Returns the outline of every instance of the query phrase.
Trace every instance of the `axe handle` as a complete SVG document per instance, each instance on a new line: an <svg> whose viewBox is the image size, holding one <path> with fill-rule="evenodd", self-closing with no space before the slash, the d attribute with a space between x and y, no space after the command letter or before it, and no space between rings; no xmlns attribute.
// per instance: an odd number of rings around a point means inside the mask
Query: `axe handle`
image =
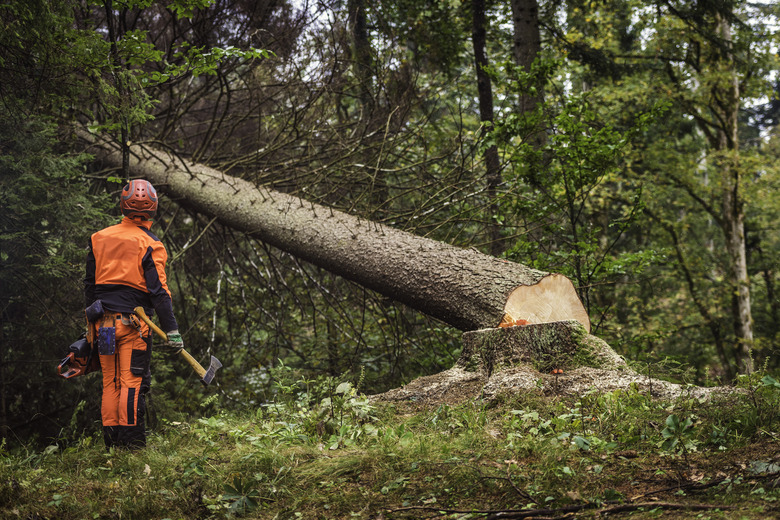
<svg viewBox="0 0 780 520"><path fill-rule="evenodd" d="M146 314L143 308L139 306L134 309L134 312L156 333L164 340L168 341L167 334L154 323ZM206 371L198 361L189 354L185 349L181 349L179 352L197 373L202 379L206 373Z"/></svg>

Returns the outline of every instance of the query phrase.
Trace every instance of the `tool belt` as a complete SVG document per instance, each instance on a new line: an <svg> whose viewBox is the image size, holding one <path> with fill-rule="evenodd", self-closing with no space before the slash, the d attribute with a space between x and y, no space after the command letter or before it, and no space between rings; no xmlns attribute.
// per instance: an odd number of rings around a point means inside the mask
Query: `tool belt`
<svg viewBox="0 0 780 520"><path fill-rule="evenodd" d="M87 320L87 331L68 347L68 354L57 366L58 375L67 379L89 373L100 369L99 355L113 355L116 350L116 322L120 321L126 325L132 325L140 330L140 319L134 314L105 311L101 300L97 300L84 310Z"/></svg>

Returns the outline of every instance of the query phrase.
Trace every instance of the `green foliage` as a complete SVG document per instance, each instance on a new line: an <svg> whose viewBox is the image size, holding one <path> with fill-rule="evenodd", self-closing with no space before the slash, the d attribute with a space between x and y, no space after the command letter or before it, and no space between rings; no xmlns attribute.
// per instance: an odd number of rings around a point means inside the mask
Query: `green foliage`
<svg viewBox="0 0 780 520"><path fill-rule="evenodd" d="M659 101L621 127L606 121L594 92L569 92L556 82L566 78L556 78L562 65L551 60L538 60L530 71L519 70L511 66L506 67L507 77L496 75L500 85L513 95L519 95L541 81L547 81L548 89L561 93L558 98L549 100L531 113L510 114L496 124L488 145L494 142L502 147L511 161L511 175L505 177L510 191L523 194L519 197L507 198L505 214L515 216L523 236L504 255L509 258L544 270L563 273L573 278L592 317L608 312L609 308L596 303L605 300L592 289L612 283L627 276L637 277L648 267L665 259L664 251L653 249L625 249L626 237L639 226L645 203L642 186L628 183L623 173L624 159L631 147L669 108L668 102ZM536 137L540 127L550 129L541 145Z"/></svg>
<svg viewBox="0 0 780 520"><path fill-rule="evenodd" d="M193 15L196 9L204 9L214 3L214 0L175 0L167 4L167 8L173 10L176 14L178 18L191 18Z"/></svg>
<svg viewBox="0 0 780 520"><path fill-rule="evenodd" d="M274 386L277 392L275 402L261 408L257 416L270 418L285 417L282 427L292 438L319 439L332 451L354 445L364 436L375 436L379 433L374 425L377 419L374 415L374 408L365 396L360 396L356 387L348 382L337 383L334 378L296 379L293 370L281 363L271 371L275 381ZM289 422L291 416L296 419L294 423Z"/></svg>
<svg viewBox="0 0 780 520"><path fill-rule="evenodd" d="M225 484L224 489L225 493L222 496L222 500L230 502L229 510L234 514L243 515L251 512L258 508L260 495L256 487L256 483L250 480L245 481L239 476L234 476L232 484Z"/></svg>
<svg viewBox="0 0 780 520"><path fill-rule="evenodd" d="M435 0L418 1L410 0L391 1L370 5L368 9L376 11L377 24L390 33L390 36L408 42L406 49L407 58L416 63L424 70L439 71L445 74L451 74L453 69L457 66L458 58L464 51L464 42L461 37L462 29L468 22L463 17L460 0L443 1Z"/></svg>
<svg viewBox="0 0 780 520"><path fill-rule="evenodd" d="M267 58L271 56L270 51L252 48L247 50L239 49L233 46L207 48L190 46L187 42L183 42L181 47L174 52L173 56L180 65L167 64L166 70L161 73L152 72L152 76L144 80L149 85L156 85L186 75L197 77L204 74L216 76L220 63L224 60L234 59L247 60Z"/></svg>
<svg viewBox="0 0 780 520"><path fill-rule="evenodd" d="M675 414L668 416L665 422L666 426L661 432L663 439L662 447L669 451L676 451L677 448L681 449L684 455L695 447L691 440L693 434L694 420L689 417L682 420Z"/></svg>
<svg viewBox="0 0 780 520"><path fill-rule="evenodd" d="M83 275L84 249L91 231L106 222L109 209L115 205L101 193L92 194L87 191L86 155L61 153L56 127L45 117L20 117L19 113L10 113L3 107L0 111L0 202L2 209L0 239L0 271L3 346L0 362L4 384L2 390L6 404L0 422L3 426L26 423L31 417L28 410L36 410L42 416L60 408L62 423L54 421L45 425L29 423L41 436L79 436L95 415L91 406L83 415L76 405L82 400L81 391L95 379L85 377L69 386L53 380L54 367L83 328ZM29 436L23 428L17 435ZM61 405L70 402L74 410Z"/></svg>
<svg viewBox="0 0 780 520"><path fill-rule="evenodd" d="M505 174L511 195L504 198L501 221L518 240L506 255L521 262L566 273L574 279L599 333L621 352L637 359L659 360L669 355L698 368L695 378L699 383L714 375L728 379L734 372L733 359L743 357L733 324L737 320L731 295L741 282L734 282L733 259L725 233L730 213L721 211L733 178L746 214L746 232L754 237L746 244L756 329L753 355L776 363L777 330L767 312L778 308L764 297L777 283L777 267L762 263L778 254L763 255L764 249L777 251L775 240L760 230L774 228L776 197L765 189L776 180L771 124L761 131L749 117L762 111L754 102L775 87L766 72L776 66L777 54L768 50L779 38L761 7L738 2L716 8L710 5L681 9L628 1L596 5L576 3L566 6L567 22L556 28L552 48L545 50L529 72L507 65L495 67L494 76L502 97L511 101L545 83L544 104L529 112L506 111L496 125L492 143L500 145L510 162ZM726 150L724 111L739 111L739 134ZM732 79L740 81L740 98L722 102ZM722 30L727 19L731 29L727 36Z"/></svg>
<svg viewBox="0 0 780 520"><path fill-rule="evenodd" d="M239 49L234 46L212 47L195 46L186 41L177 42L176 48L160 48L148 29L123 30L116 34L114 26L122 28L126 25L115 21L116 13L105 7L105 15L109 20L108 40L99 40L91 50L95 63L86 73L95 81L101 112L95 114L95 130L121 131L126 134L137 125L141 125L153 119L152 109L157 103L152 88L187 77L196 78L201 75L216 75L221 62L228 60L249 60L271 56L268 51L253 48ZM214 0L179 0L165 6L177 19L191 18L197 9L206 9ZM125 15L127 9L136 9L140 17L142 10L151 9L157 1L128 2L120 12L120 17ZM86 32L95 34L90 27Z"/></svg>
<svg viewBox="0 0 780 520"><path fill-rule="evenodd" d="M88 85L80 75L82 70L92 67L92 58L88 51L98 39L94 32L84 32L76 30L73 18L73 3L67 0L32 0L28 2L18 1L3 2L0 6L0 22L3 26L0 36L0 72L3 78L3 84L0 88L4 109L17 116L35 114L39 111L56 115L73 107L73 102Z"/></svg>
<svg viewBox="0 0 780 520"><path fill-rule="evenodd" d="M761 380L763 386L778 389L780 389L780 382L768 375L765 375Z"/></svg>
<svg viewBox="0 0 780 520"><path fill-rule="evenodd" d="M461 403L416 410L373 402L370 422L377 434L359 436L335 449L327 438L312 433L303 417L319 417L321 402L303 408L292 399L250 415L222 413L198 420L169 422L150 438L148 447L139 451L106 451L87 436L65 449L53 445L42 449L23 446L0 450L0 515L45 516L66 519L111 516L153 517L163 509L168 517L247 518L371 518L379 510L392 519L413 508L443 511L516 511L532 517L537 509L567 512L623 505L681 503L692 507L710 504L736 509L741 518L759 519L771 514L779 491L768 484L780 470L768 454L779 442L772 431L758 429L723 435L717 444L709 442L707 432L719 425L744 423L752 405L750 394L737 392L694 403L685 397L662 402L631 388L604 394L592 390L579 398L516 396L502 404ZM341 425L356 429L367 423L364 415L348 413L355 388L343 381L334 383L332 397L343 396L342 406L333 401L327 406L345 407ZM757 389L773 388L773 400L766 405L777 407L780 394L766 374L749 385ZM287 379L281 387L316 390L309 381ZM680 451L686 456L684 468L677 465ZM374 507L361 511L354 505L368 503ZM639 489L646 499L634 499Z"/></svg>
<svg viewBox="0 0 780 520"><path fill-rule="evenodd" d="M674 380L709 384L729 378L734 341L728 254L713 211L725 189L718 172L735 154L712 150L707 125L697 126L729 72L711 68L723 46L713 27L712 3L670 12L668 3L619 2L548 4L541 9L544 50L530 72L513 67L508 2L490 6L490 67L497 104L494 131L483 140L475 99L468 3L455 0L381 2L366 6L372 62L370 111L354 95L360 86L349 58L348 3L337 3L318 20L297 19L294 5L282 2L267 12L258 3L194 0L113 2L86 2L76 11L70 1L5 2L0 9L2 195L3 372L8 406L0 424L22 439L31 430L44 442L58 435L63 446L97 430L97 376L52 383L51 368L81 327L81 264L87 235L113 221L116 190L128 173L85 168L84 156L71 152L68 127L76 120L156 146L273 188L456 245L488 250L486 228L500 222L508 247L505 257L529 266L568 274L577 285L598 334L630 359L664 369ZM459 354L459 332L226 228L178 201L164 200L155 229L170 252L169 281L189 349L198 357L214 352L226 364L218 376L219 392L205 394L188 367L159 348L155 352L151 426L183 414L195 418L248 409L273 432L254 432L254 443L317 442L340 453L380 439L387 453L414 445L416 431L402 423L382 429L380 413L360 394L379 392L452 366ZM743 86L738 170L745 207L757 361L777 365L778 201L778 142L772 108L756 102L771 94L777 59L771 19L752 15L758 7L739 2L728 5L745 23L734 23L734 68ZM590 424L585 401L553 416L524 417L533 410L518 407L515 442L543 438L584 452L610 455L611 443L651 437L649 426L627 425L625 434ZM700 442L714 442L776 426L773 387L740 380L753 398L738 424L726 418L707 432L694 428ZM444 407L428 420L453 436L474 438L487 420L485 410ZM504 179L495 196L486 193L481 151L494 144L500 148ZM196 486L209 463L192 455L184 486ZM518 99L541 94L546 102L528 112L517 111ZM414 482L399 474L391 493L403 493ZM233 501L212 496L204 508L227 508ZM682 418L694 416L687 408L652 418L659 425L672 413ZM592 405L620 418L619 404ZM248 474L240 483L260 487L263 481ZM570 464L561 479L584 471ZM278 54L256 50L269 44Z"/></svg>

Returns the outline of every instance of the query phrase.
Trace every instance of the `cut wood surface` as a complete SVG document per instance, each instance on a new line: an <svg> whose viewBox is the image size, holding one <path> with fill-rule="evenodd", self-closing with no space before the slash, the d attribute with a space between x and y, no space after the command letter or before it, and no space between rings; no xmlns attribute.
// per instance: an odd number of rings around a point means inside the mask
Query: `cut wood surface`
<svg viewBox="0 0 780 520"><path fill-rule="evenodd" d="M536 284L518 286L509 294L505 307L504 323L519 322L523 324L534 324L573 320L580 322L588 331L590 327L589 318L580 300L572 283L567 277L557 274L552 274L543 278Z"/></svg>
<svg viewBox="0 0 780 520"><path fill-rule="evenodd" d="M508 312L531 323L576 319L588 331L591 323L572 283L565 276L548 273L487 255L471 249L457 247L363 219L283 193L267 189L200 164L195 164L165 152L133 144L130 164L132 176L147 179L159 190L183 205L302 259L411 307L464 331L497 326ZM109 167L119 168L123 157L116 144L101 140L90 134L79 132L90 144L88 151Z"/></svg>

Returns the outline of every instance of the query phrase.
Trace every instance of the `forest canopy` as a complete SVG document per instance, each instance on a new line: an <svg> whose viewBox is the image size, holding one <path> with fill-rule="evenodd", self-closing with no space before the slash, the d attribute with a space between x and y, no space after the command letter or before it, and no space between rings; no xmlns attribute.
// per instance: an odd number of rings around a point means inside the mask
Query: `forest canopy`
<svg viewBox="0 0 780 520"><path fill-rule="evenodd" d="M0 355L0 429L3 437L74 436L93 427L98 381L88 376L70 382L57 378L53 369L83 328L83 263L89 234L119 220L118 192L134 174L129 165L133 145L143 144L251 183L372 222L571 278L588 313L593 331L629 361L679 382L725 384L750 371L778 371L780 226L778 4L729 0L714 2L611 0L414 1L154 0L14 0L0 5L0 156L2 348ZM169 279L177 317L189 350L198 358L217 353L224 366L218 378L224 406L256 406L274 398L273 369L286 366L308 378L347 377L367 393L380 392L453 366L461 347L459 330L223 224L164 187L155 229L169 251ZM186 365L159 349L154 364L155 407L199 413L209 407ZM121 168L100 163L79 134L85 130L116 143L125 153Z"/></svg>

